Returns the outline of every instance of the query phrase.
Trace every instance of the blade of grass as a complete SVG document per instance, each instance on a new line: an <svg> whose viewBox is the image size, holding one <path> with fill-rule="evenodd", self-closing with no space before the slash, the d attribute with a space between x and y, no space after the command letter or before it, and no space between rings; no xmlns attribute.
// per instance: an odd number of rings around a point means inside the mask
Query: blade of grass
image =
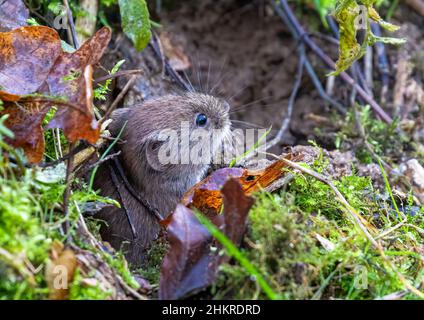
<svg viewBox="0 0 424 320"><path fill-rule="evenodd" d="M380 168L380 169L382 173L385 184L386 189L389 194L393 205L397 213L398 220L401 222L403 217L404 220L405 218L405 217L403 213L401 213L394 198L394 196L392 192L391 187L384 169L381 161L378 157L377 160L379 164Z"/></svg>
<svg viewBox="0 0 424 320"><path fill-rule="evenodd" d="M229 165L230 168L234 166L237 162L238 161L242 159L248 155L256 149L257 149L259 145L262 141L270 132L272 128L271 126L258 140L253 146L253 147L241 155L233 159Z"/></svg>
<svg viewBox="0 0 424 320"><path fill-rule="evenodd" d="M117 142L120 138L127 124L127 120L122 127L120 131L117 136L108 147L104 153L102 155L99 160L100 161L104 159L112 149L113 147ZM94 179L97 172L99 166L96 166L93 170L91 175L90 178L88 190L91 191L94 183Z"/></svg>

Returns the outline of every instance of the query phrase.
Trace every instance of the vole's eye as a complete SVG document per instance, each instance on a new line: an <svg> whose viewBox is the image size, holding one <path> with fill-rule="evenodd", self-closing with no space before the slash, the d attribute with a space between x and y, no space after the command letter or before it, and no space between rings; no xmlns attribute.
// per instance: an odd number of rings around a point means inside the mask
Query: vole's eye
<svg viewBox="0 0 424 320"><path fill-rule="evenodd" d="M204 127L207 123L208 118L207 117L205 114L198 114L196 118L196 125L200 127Z"/></svg>

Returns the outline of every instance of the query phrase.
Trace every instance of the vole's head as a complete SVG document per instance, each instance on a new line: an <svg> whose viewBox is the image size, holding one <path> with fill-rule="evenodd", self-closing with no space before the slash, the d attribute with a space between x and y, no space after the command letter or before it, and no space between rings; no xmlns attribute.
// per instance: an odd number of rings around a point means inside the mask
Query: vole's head
<svg viewBox="0 0 424 320"><path fill-rule="evenodd" d="M115 134L117 127L121 128L123 124L127 122L125 130L126 149L141 157L145 156L154 169L165 170L176 164L207 164L226 138L230 133L229 104L223 100L209 95L197 93L187 93L182 95L168 95L146 101L141 105L130 108L116 110L113 116L115 120Z"/></svg>

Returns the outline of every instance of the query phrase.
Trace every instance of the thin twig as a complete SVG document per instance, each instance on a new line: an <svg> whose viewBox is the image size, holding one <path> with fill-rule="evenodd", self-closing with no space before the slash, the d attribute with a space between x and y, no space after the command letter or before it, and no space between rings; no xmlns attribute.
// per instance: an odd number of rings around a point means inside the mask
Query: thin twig
<svg viewBox="0 0 424 320"><path fill-rule="evenodd" d="M19 263L19 260L7 250L1 247L0 248L0 256L3 258L2 261L8 264L19 272L23 277L28 278L30 283L34 283L35 282L34 277L30 270L23 264Z"/></svg>
<svg viewBox="0 0 424 320"><path fill-rule="evenodd" d="M386 99L386 95L387 95L390 82L390 74L389 63L384 43L378 42L375 44L376 50L378 63L376 64L380 74L382 86L380 96L381 103L385 103ZM381 28L379 24L375 23L371 23L371 28L372 32L377 36L382 36Z"/></svg>
<svg viewBox="0 0 424 320"><path fill-rule="evenodd" d="M157 208L155 208L141 195L136 191L128 180L123 169L121 164L117 158L113 158L113 161L115 166L118 171L119 175L124 183L125 186L128 192L143 206L151 213L155 216L158 221L160 221L164 219L160 212L159 212Z"/></svg>
<svg viewBox="0 0 424 320"><path fill-rule="evenodd" d="M173 68L169 63L167 59L164 56L159 44L160 42L159 38L154 32L153 35L152 39L149 44L149 45L153 50L159 59L164 62L166 71L177 84L183 89L188 91L192 91L190 86Z"/></svg>
<svg viewBox="0 0 424 320"><path fill-rule="evenodd" d="M76 50L77 49L79 48L79 43L76 31L73 17L72 12L69 5L68 0L63 0L63 2L66 8L68 21L72 36L72 37L73 44Z"/></svg>
<svg viewBox="0 0 424 320"><path fill-rule="evenodd" d="M143 72L144 71L140 69L137 69L133 70L125 70L119 71L115 73L100 77L93 80L95 84L111 79L112 79L123 76L127 76L137 74L142 74Z"/></svg>
<svg viewBox="0 0 424 320"><path fill-rule="evenodd" d="M123 208L126 215L127 220L130 227L134 242L138 237L137 232L136 230L129 211L128 210L127 205L125 202L125 198L122 194L121 189L122 184L121 183L118 179L117 175L112 165L108 165L109 170L112 181L115 186Z"/></svg>
<svg viewBox="0 0 424 320"><path fill-rule="evenodd" d="M305 59L305 51L303 43L300 43L298 48L300 57L299 58L298 67L297 71L294 85L289 99L287 111L281 126L278 132L272 141L266 145L266 150L272 147L280 142L289 126L291 120L295 102L297 94L299 90L301 83L303 73L304 69Z"/></svg>
<svg viewBox="0 0 424 320"><path fill-rule="evenodd" d="M326 54L323 51L315 42L310 39L309 35L305 32L303 27L302 27L288 4L286 0L280 0L281 8L272 1L273 7L282 9L285 13L288 19L292 25L298 37L322 60L332 69L335 70L335 62ZM384 121L388 123L392 123L392 119L373 98L369 96L365 90L350 76L345 72L344 72L339 75L345 82L357 90L358 93L374 110ZM281 14L281 10L276 10L277 14Z"/></svg>
<svg viewBox="0 0 424 320"><path fill-rule="evenodd" d="M104 115L99 121L99 125L100 125L105 121L108 119L111 114L116 108L120 102L124 97L133 85L136 79L137 75L132 75L132 76L128 81L124 87L115 99Z"/></svg>
<svg viewBox="0 0 424 320"><path fill-rule="evenodd" d="M70 143L69 152L71 154L67 161L67 165L65 183L65 190L63 196L63 209L65 222L64 223L64 233L66 236L65 242L69 243L71 239L70 228L69 213L70 215L69 208L69 201L71 193L71 187L73 176L73 165L74 157L73 150L76 146L76 142L72 142L74 143ZM67 12L68 21L72 35L72 38L75 49L79 49L79 44L76 32L73 18L72 13L69 6L68 0L63 0L66 8Z"/></svg>
<svg viewBox="0 0 424 320"><path fill-rule="evenodd" d="M305 53L305 67L314 85L321 97L331 105L335 107L337 110L343 114L346 114L346 110L345 107L329 95L324 89L319 78L318 77L309 59ZM276 11L285 23L291 32L293 37L298 41L302 41L302 40L283 10L279 7L275 6Z"/></svg>
<svg viewBox="0 0 424 320"><path fill-rule="evenodd" d="M65 189L63 197L63 209L65 221L64 224L64 233L66 236L66 242L70 243L71 237L70 231L69 210L69 201L71 193L71 186L73 174L73 165L74 155L72 154L68 159L66 171L65 185ZM75 147L75 143L71 143L70 146L70 151L72 151Z"/></svg>
<svg viewBox="0 0 424 320"><path fill-rule="evenodd" d="M399 228L403 226L407 221L406 217L405 219L396 225L383 232L374 238L377 239L375 240L386 237L388 235Z"/></svg>
<svg viewBox="0 0 424 320"><path fill-rule="evenodd" d="M91 146L93 145L82 143L80 144L71 150L66 154L62 157L53 161L49 162L43 162L35 165L33 166L37 166L43 168L55 166L60 163L65 161L72 157L81 151L89 147L93 147Z"/></svg>
<svg viewBox="0 0 424 320"><path fill-rule="evenodd" d="M88 171L89 171L95 167L100 165L120 155L121 153L121 151L118 151L118 152L111 154L96 162L88 166L88 167L83 170Z"/></svg>
<svg viewBox="0 0 424 320"><path fill-rule="evenodd" d="M79 215L80 229L87 237L90 241L91 245L102 252L106 255L110 254L104 250L104 248L88 229L83 216L82 215L81 211L77 204L78 203L74 201L77 211ZM114 275L124 290L131 295L140 300L145 300L146 298L137 292L126 283L119 274L114 273Z"/></svg>

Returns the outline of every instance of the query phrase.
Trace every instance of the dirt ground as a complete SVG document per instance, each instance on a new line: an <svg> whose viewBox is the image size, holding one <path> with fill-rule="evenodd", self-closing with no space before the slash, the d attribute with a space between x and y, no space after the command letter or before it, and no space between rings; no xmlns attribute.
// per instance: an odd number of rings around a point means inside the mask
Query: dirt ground
<svg viewBox="0 0 424 320"><path fill-rule="evenodd" d="M180 46L191 62L191 68L186 71L193 85L202 91L213 92L231 101L234 112L231 117L263 127L272 126L275 132L280 126L287 109L288 99L294 84L298 58L295 42L281 20L264 1L237 1L188 1L163 9L158 16L162 25L176 46ZM329 119L334 110L322 100L305 72L288 132L283 139L283 145L305 144L310 139L316 139L315 128L319 127L331 132L338 131L338 124ZM394 75L399 74L398 61L404 59L413 62L415 67L409 76L417 79L417 83L422 86L424 41L424 19L412 11L407 6L401 5L393 19L395 23L401 24L402 28L396 36L406 36L410 41L402 48L389 48L389 61ZM322 31L328 35L328 31L322 30L319 19L311 20L315 13L308 12L304 16L302 23L312 35L315 41L336 61L337 55L337 45L314 35ZM405 97L404 104L409 106L402 112L405 118L419 119L419 99L409 92L409 98ZM340 79L336 79L334 92L337 99L344 105L348 105L349 99L346 86ZM318 75L324 84L327 80L325 74L330 71L313 54L309 54ZM393 91L398 81L397 76L390 79L390 88L387 103L384 108L390 112L397 95ZM375 92L379 93L379 73L374 70ZM331 149L335 145L329 145L323 139L320 144Z"/></svg>
<svg viewBox="0 0 424 320"><path fill-rule="evenodd" d="M233 122L234 127L272 128L270 137L278 131L287 113L288 100L293 88L298 61L297 44L281 19L265 1L258 0L250 1L233 0L229 1L205 1L163 2L160 10L152 8L152 19L160 23L161 27L156 30L166 51L165 38L177 54L177 59L184 64L179 72L183 78L187 77L196 90L214 94L228 100L232 107L231 119L247 123ZM373 66L373 91L376 99L389 114L400 117L411 136L417 141L424 144L424 92L423 88L424 70L424 19L405 5L400 5L391 21L402 27L394 36L408 38L408 43L400 47L386 46L389 62L389 86L386 96L381 96L381 76L377 67L376 54ZM315 88L308 74L304 71L289 127L279 146L305 145L314 139L320 146L333 151L335 136L343 124L344 116L323 100ZM142 69L146 76L138 77L123 104L128 106L152 97L175 91L175 86L164 75L164 67L150 46L141 53L136 52L129 40L119 35L112 40L114 49L108 54L109 63L103 63L109 69L120 59L126 59L125 69ZM338 55L338 44L327 39L331 32L323 27L318 15L310 8L304 7L303 12L295 12L301 18L301 22L312 38L335 61ZM350 88L337 76L331 95L350 111ZM324 88L330 80L325 76L330 70L311 52L307 53ZM120 78L115 92L115 97L127 82L129 78ZM270 151L280 152L282 148L276 147ZM363 69L363 59L357 64Z"/></svg>

